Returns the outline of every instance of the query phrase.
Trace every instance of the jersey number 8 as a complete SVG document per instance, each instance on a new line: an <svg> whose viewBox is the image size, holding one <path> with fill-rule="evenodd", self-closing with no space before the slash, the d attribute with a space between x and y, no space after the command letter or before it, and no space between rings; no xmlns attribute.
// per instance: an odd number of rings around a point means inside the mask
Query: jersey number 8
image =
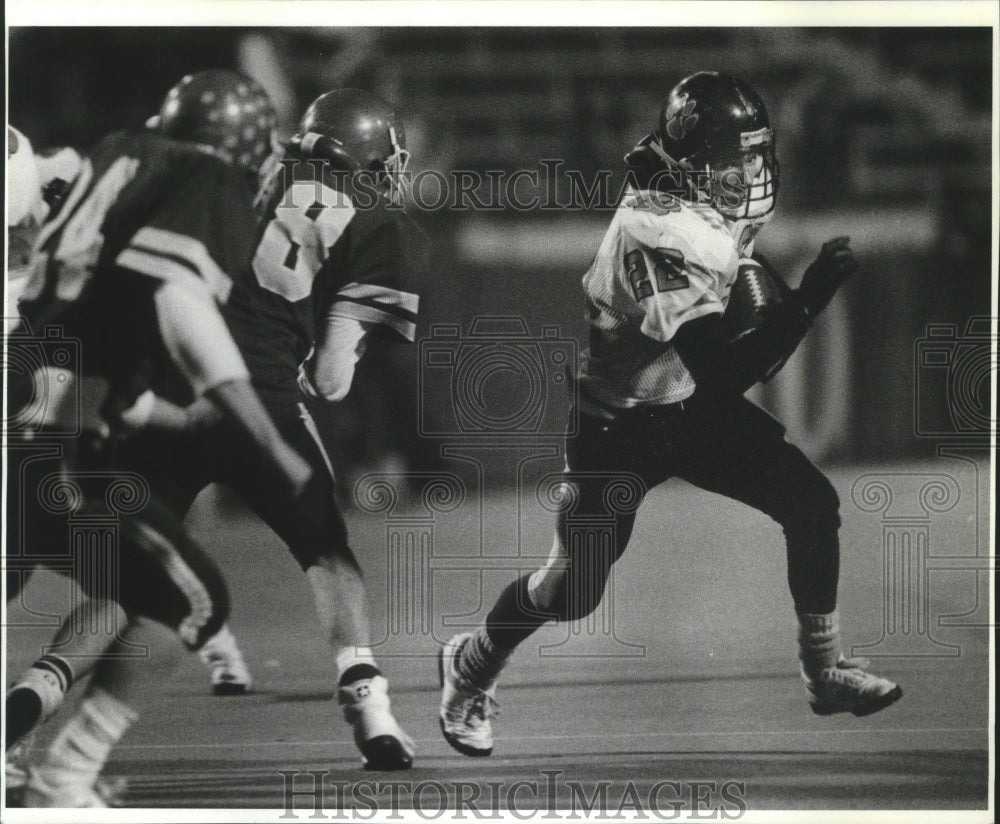
<svg viewBox="0 0 1000 824"><path fill-rule="evenodd" d="M336 243L355 214L355 209L348 196L321 184L309 182L295 182L286 190L265 229L253 261L253 269L260 286L294 303L311 295L313 281L329 254L329 249Z"/></svg>

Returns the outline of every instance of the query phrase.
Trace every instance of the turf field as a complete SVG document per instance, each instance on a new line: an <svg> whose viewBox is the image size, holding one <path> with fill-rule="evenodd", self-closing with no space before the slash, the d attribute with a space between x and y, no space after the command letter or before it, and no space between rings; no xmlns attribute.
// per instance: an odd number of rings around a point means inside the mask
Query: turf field
<svg viewBox="0 0 1000 824"><path fill-rule="evenodd" d="M869 718L813 716L797 674L794 619L786 586L780 529L761 515L675 481L650 493L640 513L632 546L616 570L605 610L588 625L546 628L516 654L500 686L496 749L491 759L469 759L452 752L437 732L436 640L476 623L517 569L532 569L549 546L551 519L533 490L482 495L470 485L461 501L426 510L417 495L382 513L349 511L350 532L371 584L377 654L391 683L396 714L419 745L418 761L403 785L388 783L399 775L364 773L333 698L333 667L313 615L307 584L288 554L265 528L237 510L220 517L209 499L200 501L189 522L227 571L234 601L231 623L256 678L254 695L214 699L203 667L191 656L115 752L107 773L128 777L127 806L286 809L285 783L304 793L313 785L307 771L321 771L326 813L414 803L432 814L458 802L487 815L497 807L620 810L695 806L708 819L734 818L744 810L900 809L986 811L989 789L989 560L987 466L944 459L936 463L834 469L830 474L843 499L841 619L846 640L904 687L900 703ZM10 675L29 663L51 629L12 626L8 634ZM33 609L58 611L68 598L67 585L47 573L35 578L25 596ZM304 794L295 801L300 821L312 814L314 799ZM51 723L35 742L41 748L55 730ZM24 624L28 616L14 609L11 624ZM923 490L937 480L946 497ZM943 811L931 820L961 820Z"/></svg>

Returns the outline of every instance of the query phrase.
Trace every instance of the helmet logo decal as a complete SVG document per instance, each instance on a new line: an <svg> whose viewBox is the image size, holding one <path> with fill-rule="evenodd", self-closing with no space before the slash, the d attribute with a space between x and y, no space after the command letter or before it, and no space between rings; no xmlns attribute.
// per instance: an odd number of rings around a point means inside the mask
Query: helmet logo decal
<svg viewBox="0 0 1000 824"><path fill-rule="evenodd" d="M666 131L669 137L677 141L682 140L697 123L700 115L694 113L698 101L688 99L689 95L685 93L680 96L672 107L666 125Z"/></svg>

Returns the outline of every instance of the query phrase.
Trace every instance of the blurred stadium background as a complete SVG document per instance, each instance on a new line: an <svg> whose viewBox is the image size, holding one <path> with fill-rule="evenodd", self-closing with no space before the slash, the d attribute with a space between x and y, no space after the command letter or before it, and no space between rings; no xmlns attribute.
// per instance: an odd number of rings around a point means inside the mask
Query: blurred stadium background
<svg viewBox="0 0 1000 824"><path fill-rule="evenodd" d="M818 460L850 462L907 458L930 454L937 441L920 433L977 433L989 414L989 342L965 335L970 318L991 315L990 220L991 30L983 28L803 29L652 28L510 29L443 28L247 29L169 27L136 29L21 28L10 31L9 118L40 147L70 145L85 151L106 131L144 121L179 75L210 66L238 67L259 79L276 99L286 136L310 99L334 86L365 86L396 103L404 118L415 171L540 171L541 181L516 193L558 202L567 192L548 190L541 160L557 160L589 181L601 170L612 171L610 192L620 185L622 155L654 125L660 102L673 82L691 71L707 68L743 75L759 89L771 112L782 167L779 211L757 245L794 284L824 239L850 234L863 266L782 374L755 396L780 416L808 453ZM465 336L476 316L521 317L531 337L550 324L582 350L586 331L579 281L610 218L605 210L513 208L501 197L498 210L420 209L417 217L434 240L433 278L422 287L421 339L438 323L459 323ZM439 463L439 443L416 437L418 421L433 430L434 415L455 401L428 384L420 412L418 347L376 347L362 364L355 393L335 410L317 410L342 468L427 468ZM525 376L507 372L485 386L487 404L527 404ZM569 404L565 389L548 386L543 399L558 418ZM950 326L924 345L929 324ZM917 365L920 345L940 353ZM424 204L437 196L425 188Z"/></svg>

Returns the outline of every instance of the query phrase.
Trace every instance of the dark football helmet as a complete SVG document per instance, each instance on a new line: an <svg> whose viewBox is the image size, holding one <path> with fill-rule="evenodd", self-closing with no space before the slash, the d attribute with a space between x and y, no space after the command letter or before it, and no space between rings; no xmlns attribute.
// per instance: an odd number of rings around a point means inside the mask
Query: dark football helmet
<svg viewBox="0 0 1000 824"><path fill-rule="evenodd" d="M405 174L410 155L406 149L403 123L389 103L371 93L356 89L339 89L322 94L309 106L300 123L298 133L288 142L291 149L297 156L328 161L335 169L351 173L362 172L375 173L377 182L385 186L390 199L398 203L405 194Z"/></svg>
<svg viewBox="0 0 1000 824"><path fill-rule="evenodd" d="M779 168L775 152L775 139L764 104L750 85L734 76L710 72L699 72L683 79L671 90L661 109L657 130L645 138L626 158L630 166L652 165L680 175L691 199L697 202L708 201L724 216L734 219L763 219L774 210L778 190Z"/></svg>
<svg viewBox="0 0 1000 824"><path fill-rule="evenodd" d="M208 70L185 76L167 94L157 115L148 121L147 125L170 137L204 146L233 164L256 175L261 174L278 147L276 135L277 116L270 98L261 86L251 78L231 70Z"/></svg>

